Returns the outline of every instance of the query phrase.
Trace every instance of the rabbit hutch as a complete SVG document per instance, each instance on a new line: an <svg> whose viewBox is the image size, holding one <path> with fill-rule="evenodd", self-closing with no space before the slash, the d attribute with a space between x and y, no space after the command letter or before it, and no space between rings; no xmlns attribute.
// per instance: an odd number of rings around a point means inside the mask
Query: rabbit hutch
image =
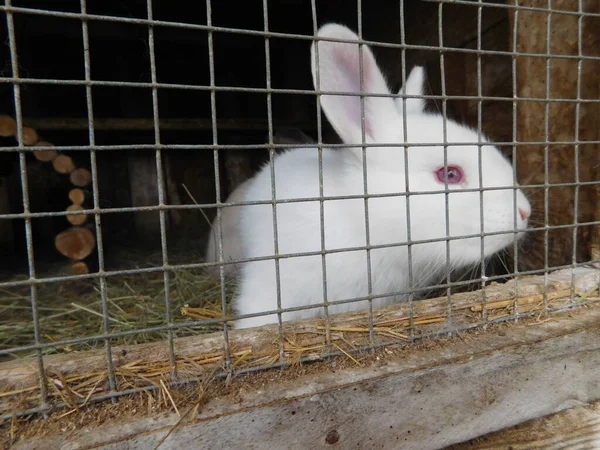
<svg viewBox="0 0 600 450"><path fill-rule="evenodd" d="M529 448L536 444L600 443L600 158L600 4L594 0L499 0L245 1L170 2L163 0L95 2L68 0L6 0L1 7L2 65L0 83L0 442L3 448L391 448ZM481 258L464 270L451 271L449 260L431 261L447 271L433 286L405 286L403 300L380 308L370 287L362 309L333 313L296 321L285 321L282 303L273 304L274 324L236 330L239 272L226 270L225 249L240 246L225 227L227 209L254 198L229 196L241 185L274 168L284 155L313 150L320 172L321 237L328 231L323 215L326 156L350 151L325 102L313 66L328 58L326 51L310 54L323 26L333 22L357 34L348 44L327 37L318 44L349 45L365 58L371 51L393 97L407 108L421 95L428 117L438 117L445 131L459 123L473 130L471 145L482 153L482 135L503 154L512 194L524 193L531 210L518 209L528 228L517 234L517 207L511 206L510 244L491 256L484 252L484 187L475 190L482 203L460 214L477 222ZM354 144L367 162L367 82L373 68L360 63L361 142ZM450 145L444 131L442 185L448 234ZM424 85L409 93L414 67L423 67ZM325 281L326 240L323 236L316 256ZM204 258L209 239L218 240L216 259ZM262 206L277 209L275 178L272 174L273 195ZM251 240L256 231L250 222L241 235ZM405 155L418 150L412 147L393 142ZM368 242L359 249L368 255L378 247ZM366 180L360 202L369 203ZM301 278L300 289L315 288ZM410 236L403 247L414 248Z"/></svg>

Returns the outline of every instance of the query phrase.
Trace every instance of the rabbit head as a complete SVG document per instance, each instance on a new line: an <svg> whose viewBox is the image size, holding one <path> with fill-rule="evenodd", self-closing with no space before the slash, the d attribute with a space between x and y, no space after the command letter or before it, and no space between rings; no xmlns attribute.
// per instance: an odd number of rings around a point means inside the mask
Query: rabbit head
<svg viewBox="0 0 600 450"><path fill-rule="evenodd" d="M489 256L514 242L515 234L520 237L527 225L531 205L516 186L513 168L507 159L479 133L442 116L425 112L424 99L405 96L421 96L424 89L424 70L420 67L414 67L397 97L392 95L369 47L364 44L359 51L358 38L349 28L329 23L319 30L318 36L321 40L314 43L311 50L313 79L324 112L344 143L357 146L349 150L354 153L356 164L363 165L363 146L367 165L368 194L388 194L394 192L408 192L410 221L410 237L412 241L473 236L467 239L450 240L451 258L454 265L463 265L479 261L482 255ZM425 259L439 257L445 259L445 242L423 245ZM335 42L330 39L356 42ZM486 235L483 240L479 236L482 232Z"/></svg>

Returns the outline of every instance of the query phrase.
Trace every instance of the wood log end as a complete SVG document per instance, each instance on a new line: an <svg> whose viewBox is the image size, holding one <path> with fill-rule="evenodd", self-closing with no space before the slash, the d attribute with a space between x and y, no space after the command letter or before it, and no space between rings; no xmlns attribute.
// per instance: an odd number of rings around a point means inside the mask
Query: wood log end
<svg viewBox="0 0 600 450"><path fill-rule="evenodd" d="M74 263L71 268L71 273L74 275L81 275L88 274L90 271L88 266L87 263L83 262L84 261L81 261Z"/></svg>
<svg viewBox="0 0 600 450"><path fill-rule="evenodd" d="M30 127L23 127L23 145L29 146L33 145L37 143L39 138L37 133L36 130Z"/></svg>
<svg viewBox="0 0 600 450"><path fill-rule="evenodd" d="M81 205L84 203L85 199L85 193L82 189L78 188L74 188L69 191L68 197L73 204L76 205Z"/></svg>
<svg viewBox="0 0 600 450"><path fill-rule="evenodd" d="M62 255L76 261L84 259L91 254L96 244L96 240L94 235L88 228L71 228L58 234L55 239L55 247Z"/></svg>
<svg viewBox="0 0 600 450"><path fill-rule="evenodd" d="M42 162L50 162L54 160L58 156L58 152L55 150L39 150L33 152L34 157L38 160ZM42 141L38 142L38 146L52 146L52 144Z"/></svg>
<svg viewBox="0 0 600 450"><path fill-rule="evenodd" d="M68 215L66 216L68 221L73 225L81 225L86 222L87 218L87 214L71 214L73 215ZM81 211L85 209L81 206L82 205L77 204L73 204L68 206L66 210L69 211Z"/></svg>
<svg viewBox="0 0 600 450"><path fill-rule="evenodd" d="M10 116L6 115L0 115L0 136L5 137L16 136L17 132L17 125L15 119Z"/></svg>
<svg viewBox="0 0 600 450"><path fill-rule="evenodd" d="M90 171L84 168L79 168L74 170L70 174L70 180L72 184L79 187L83 187L88 185L92 182L92 177Z"/></svg>
<svg viewBox="0 0 600 450"><path fill-rule="evenodd" d="M59 154L53 159L52 164L55 170L62 174L67 174L72 172L76 169L72 158L67 155L63 154Z"/></svg>

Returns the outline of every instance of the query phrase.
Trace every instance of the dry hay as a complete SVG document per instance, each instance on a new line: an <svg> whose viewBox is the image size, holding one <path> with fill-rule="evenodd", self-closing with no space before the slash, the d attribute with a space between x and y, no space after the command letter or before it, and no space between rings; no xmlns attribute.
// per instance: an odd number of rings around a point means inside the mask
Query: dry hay
<svg viewBox="0 0 600 450"><path fill-rule="evenodd" d="M509 330L520 325L512 321L491 324L485 331L478 328L469 329L459 334L414 342L409 345L400 343L368 351L361 351L335 356L309 364L296 364L284 370L270 370L237 375L221 380L215 377L215 367L205 371L200 383L188 383L178 386L168 385L166 377L161 378L156 389L152 391L143 391L121 397L117 402L87 402L64 409L55 409L46 419L36 415L0 419L0 448L8 447L19 442L24 443L33 438L39 443L46 439L53 439L57 436L67 436L82 429L93 429L106 424L121 423L146 417L157 419L174 412L179 418L155 448L162 448L161 444L178 428L197 418L212 400L232 404L241 404L250 392L265 391L282 382L286 383L309 379L313 376L334 375L340 371L360 367L376 367L392 361L404 360L412 355L433 352L445 354L447 348L449 354L455 354L456 348L477 349L483 333L501 337L513 334L511 338L507 338L506 344L515 343L515 335ZM521 329L555 320L548 318L541 320L536 316L520 319ZM569 310L562 314L553 314L557 324L572 314ZM599 302L584 306L591 313L592 308L600 306ZM472 358L468 350L464 356Z"/></svg>
<svg viewBox="0 0 600 450"><path fill-rule="evenodd" d="M40 344L44 344L104 334L102 307L101 284L99 279L75 281L42 283L36 286L40 333ZM105 288L108 313L108 325L110 333L126 332L167 326L164 275L161 271L106 277ZM170 303L170 315L174 324L201 320L222 319L221 282L202 268L190 269L177 268L167 271ZM34 323L32 319L31 290L28 286L6 288L0 285L0 350L9 350L20 347L34 345ZM160 267L162 263L162 253L150 254L134 250L123 250L116 255L120 268L138 268L141 261L146 261L145 267ZM135 333L111 338L111 345L132 345L160 341L168 338L168 330ZM90 339L83 342L42 349L44 355L90 350L102 348L104 343L103 339ZM174 338L221 330L223 325L215 324L206 326L185 327L171 330ZM35 349L0 355L0 362L33 357L37 354ZM184 251L178 250L171 258L171 265L198 263L198 259L187 256ZM235 279L225 279L226 301L232 298L235 287ZM64 267L59 267L47 276L66 276ZM0 282L11 282L28 280L23 274ZM465 285L453 288L453 293L477 288ZM429 296L443 295L444 291L432 290ZM461 281L460 277L452 281Z"/></svg>
<svg viewBox="0 0 600 450"><path fill-rule="evenodd" d="M100 279L46 283L37 285L37 301L42 344L103 334L102 297ZM110 333L126 332L167 325L167 310L165 302L165 285L163 271L108 277L105 283L109 329ZM193 318L197 319L199 310L205 319L222 317L221 283L202 269L178 269L167 272L170 297L170 312L173 323L189 322L190 318L181 314L181 308L188 305L199 308ZM34 344L34 327L32 316L30 287L24 286L7 288L0 286L0 351ZM168 331L151 331L111 338L112 345L134 345L166 339ZM43 349L44 354L63 353L101 348L104 344L104 340L88 340L84 342ZM174 338L215 331L223 327L216 325L201 327L173 329ZM34 356L35 350L0 355L0 362ZM234 288L234 281L226 280L226 296L230 298ZM27 279L22 276L7 281L17 281Z"/></svg>
<svg viewBox="0 0 600 450"><path fill-rule="evenodd" d="M166 394L172 382L203 379L209 374L219 373L225 376L237 372L272 366L279 362L293 366L303 361L318 360L329 354L340 354L357 365L362 365L354 354L372 345L389 345L403 341L408 343L419 337L434 336L457 330L463 330L496 320L514 317L515 311L538 319L545 318L549 310L588 304L600 301L598 294L598 272L594 270L580 274L575 286L571 288L570 271L566 270L554 280L550 278L547 293L539 277L524 278L519 281L519 297L515 296L515 282L487 287L486 302L483 308L481 291L454 295L452 301L449 321L447 297L391 306L375 311L372 318L363 311L333 316L327 321L323 319L286 323L281 341L277 325L265 326L258 330L235 330L229 332L228 345L229 351L228 360L224 350L227 346L222 333L183 337L174 341L175 359L173 365L170 359L169 346L164 342L135 345L114 346L112 350L115 381L119 390L149 388L165 393L165 400L175 408L176 402ZM60 404L75 409L95 398L110 393L109 375L104 349L45 357L45 365L49 404ZM39 379L35 364L24 364L18 360L0 364L0 414L37 407L40 401ZM192 316L199 311L189 306L183 312ZM373 336L369 333L372 319Z"/></svg>

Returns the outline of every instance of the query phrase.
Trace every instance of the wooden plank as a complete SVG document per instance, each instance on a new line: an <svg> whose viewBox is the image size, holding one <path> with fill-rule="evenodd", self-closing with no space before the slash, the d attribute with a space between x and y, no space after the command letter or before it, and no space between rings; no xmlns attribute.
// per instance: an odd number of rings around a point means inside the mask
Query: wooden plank
<svg viewBox="0 0 600 450"><path fill-rule="evenodd" d="M14 238L12 224L12 220L0 220L0 251L4 254L10 254L14 249ZM0 176L0 215L11 213L10 208L8 190L8 177Z"/></svg>
<svg viewBox="0 0 600 450"><path fill-rule="evenodd" d="M452 298L451 317L447 318L448 306L446 297L415 302L413 306L403 303L381 308L374 312L375 344L380 345L402 342L407 333L412 310L415 336L435 336L482 324L482 290L455 294ZM600 281L600 273L597 269L583 268L560 270L548 275L546 288L543 276L519 278L518 285L513 280L502 285L488 286L485 291L487 318L509 317L517 309L522 312L533 312L538 317L546 317L546 308L580 304L590 297L571 297L572 278L575 292L584 293L597 288ZM357 347L371 345L368 329L369 316L366 310L330 316L328 333L323 318L284 323L284 334L287 344L284 349L284 358L291 364L301 356L308 359L319 359L331 351L331 345L349 351ZM170 364L169 348L164 341L141 345L114 347L112 352L114 368L119 376L125 377L129 386L146 386L149 381L170 378L173 368ZM238 370L271 363L278 359L279 352L277 324L253 329L233 330L229 332L228 341L231 356ZM206 369L220 370L226 344L222 332L182 338L175 341L176 370L190 377L203 375ZM44 357L48 377L58 376L63 384L78 384L87 379L106 373L106 354L103 350L54 355ZM39 399L37 391L39 380L36 366L17 360L0 364L0 385L4 392L21 392L17 396L21 406L25 400L36 406ZM15 398L0 391L0 413L13 410ZM94 395L107 394L106 385L94 388ZM416 347L415 343L406 342L407 349ZM544 299L546 289L548 293L546 305ZM82 395L86 396L89 391L83 390Z"/></svg>
<svg viewBox="0 0 600 450"><path fill-rule="evenodd" d="M366 367L301 375L293 379L276 379L266 384L250 385L225 398L216 398L203 405L196 417L175 427L179 420L177 414L165 414L141 419L131 418L93 428L88 427L54 436L46 436L17 443L14 449L59 448L79 449L100 447L108 449L147 448L176 449L181 448L210 449L264 449L283 448L287 449L328 448L337 441L337 448L434 449L457 443L570 407L575 403L600 400L600 386L597 382L597 368L600 364L600 308L594 307L576 314L560 315L549 321L506 326L476 336L445 340L434 346L418 348L378 361Z"/></svg>
<svg viewBox="0 0 600 450"><path fill-rule="evenodd" d="M470 442L453 446L447 450L498 450L502 449L521 450L534 450L539 449L550 450L571 448L590 449L600 449L600 401L595 403L574 407L547 417L533 420L523 424L488 435Z"/></svg>

